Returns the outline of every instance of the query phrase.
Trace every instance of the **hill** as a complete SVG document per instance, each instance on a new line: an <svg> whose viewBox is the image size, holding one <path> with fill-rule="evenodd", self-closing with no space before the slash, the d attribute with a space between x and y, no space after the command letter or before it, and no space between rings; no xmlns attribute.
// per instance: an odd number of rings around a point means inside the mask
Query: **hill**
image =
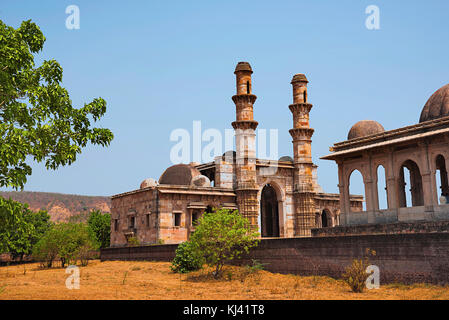
<svg viewBox="0 0 449 320"><path fill-rule="evenodd" d="M89 211L97 209L104 213L110 212L110 198L102 196L87 196L68 194L22 191L18 192L14 191L8 192L4 191L0 191L0 196L6 198L11 198L16 201L28 204L31 210L35 211L40 210L47 210L51 217L51 220L55 222L66 222L70 221L75 222L79 222L86 221Z"/></svg>

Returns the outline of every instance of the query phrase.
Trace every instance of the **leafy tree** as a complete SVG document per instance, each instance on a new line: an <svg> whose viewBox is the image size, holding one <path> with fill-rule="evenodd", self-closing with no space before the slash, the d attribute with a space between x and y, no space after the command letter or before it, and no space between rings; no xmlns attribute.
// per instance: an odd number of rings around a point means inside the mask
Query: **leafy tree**
<svg viewBox="0 0 449 320"><path fill-rule="evenodd" d="M31 254L32 248L49 229L51 225L50 217L46 211L42 211L34 212L29 209L27 204L23 204L10 199L6 200L0 196L0 252L6 253L10 253L14 259L18 257L22 259L24 255Z"/></svg>
<svg viewBox="0 0 449 320"><path fill-rule="evenodd" d="M29 210L25 216L25 220L34 227L34 231L31 235L31 246L34 246L52 226L51 218L49 214L48 214L46 210L39 210L38 212L34 212Z"/></svg>
<svg viewBox="0 0 449 320"><path fill-rule="evenodd" d="M11 199L6 200L0 196L0 253L11 253L14 258L23 256L31 251L32 240L35 230L33 225L27 222L26 215L30 212L27 206Z"/></svg>
<svg viewBox="0 0 449 320"><path fill-rule="evenodd" d="M7 25L0 19L0 186L8 186L22 189L32 171L31 167L27 162L31 159L37 162L45 162L46 168L55 170L59 167L72 164L83 147L90 143L95 145L108 146L114 137L110 129L91 127L91 121L96 122L106 113L106 103L104 99L98 98L78 109L72 106L72 102L66 89L61 86L63 72L62 68L57 61L53 60L44 61L41 66L35 68L34 55L43 49L45 38L39 27L30 20L22 22L21 26L16 29Z"/></svg>
<svg viewBox="0 0 449 320"><path fill-rule="evenodd" d="M110 214L103 214L98 210L94 210L90 212L88 220L88 225L91 236L96 241L98 248L105 248L110 246L110 238L111 222L111 218Z"/></svg>
<svg viewBox="0 0 449 320"><path fill-rule="evenodd" d="M94 244L89 234L88 227L86 224L82 223L77 224L71 223L61 223L52 227L36 245L33 251L34 258L42 262L46 263L47 267L51 267L52 263L55 259L59 258L63 267L67 264L76 264L77 260L80 260L83 265L86 265L89 252L94 249Z"/></svg>
<svg viewBox="0 0 449 320"><path fill-rule="evenodd" d="M215 267L214 277L218 278L224 265L228 262L240 257L243 252L248 253L250 248L258 245L258 233L252 231L248 220L240 215L237 210L233 211L225 209L216 209L211 213L206 213L198 220L198 224L190 240L195 249L203 255L207 264Z"/></svg>
<svg viewBox="0 0 449 320"><path fill-rule="evenodd" d="M180 273L186 273L198 270L202 268L204 262L204 258L201 253L197 250L192 242L188 241L180 244L178 246L175 253L175 257L172 262L171 269L173 272Z"/></svg>

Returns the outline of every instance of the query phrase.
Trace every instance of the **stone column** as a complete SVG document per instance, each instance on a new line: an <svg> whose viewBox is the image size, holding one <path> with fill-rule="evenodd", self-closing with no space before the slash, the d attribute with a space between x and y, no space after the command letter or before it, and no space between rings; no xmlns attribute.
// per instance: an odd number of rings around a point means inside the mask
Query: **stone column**
<svg viewBox="0 0 449 320"><path fill-rule="evenodd" d="M315 191L313 187L313 165L311 153L311 140L314 130L309 125L309 113L312 107L307 101L307 85L308 81L304 74L296 74L291 81L293 88L293 103L289 107L293 115L293 128L289 131L293 139L293 148L295 172L294 175L294 190L293 194L294 198L295 218L295 236L304 237L311 236L311 229L315 227Z"/></svg>
<svg viewBox="0 0 449 320"><path fill-rule="evenodd" d="M237 187L236 191L238 208L240 213L249 220L253 230L258 230L259 202L257 198L258 189L256 182L256 168L255 133L258 123L253 117L253 105L257 98L252 92L251 75L253 72L248 62L239 62L235 69L237 93L232 98L236 106L236 120L232 124L236 134L236 173Z"/></svg>

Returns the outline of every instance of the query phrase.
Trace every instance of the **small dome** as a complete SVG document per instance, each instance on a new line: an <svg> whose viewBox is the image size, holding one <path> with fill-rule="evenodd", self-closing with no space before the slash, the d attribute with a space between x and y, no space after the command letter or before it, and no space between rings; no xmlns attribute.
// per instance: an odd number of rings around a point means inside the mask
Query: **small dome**
<svg viewBox="0 0 449 320"><path fill-rule="evenodd" d="M183 164L179 164L170 167L166 169L159 179L159 184L178 185L187 185L187 186L191 185L192 179L201 173L195 168L189 165Z"/></svg>
<svg viewBox="0 0 449 320"><path fill-rule="evenodd" d="M198 187L209 187L211 186L210 179L207 177L203 175L197 175L199 176L195 176L192 180L192 185Z"/></svg>
<svg viewBox="0 0 449 320"><path fill-rule="evenodd" d="M231 159L231 156L234 162L236 158L236 151L229 150L224 153L223 152L222 159L224 160L228 160L227 158Z"/></svg>
<svg viewBox="0 0 449 320"><path fill-rule="evenodd" d="M438 90L429 98L422 111L419 122L423 122L432 120L444 117L449 116L449 83Z"/></svg>
<svg viewBox="0 0 449 320"><path fill-rule="evenodd" d="M140 189L148 188L149 187L153 187L157 186L157 181L155 179L149 178L144 180L143 180L141 184L140 185Z"/></svg>
<svg viewBox="0 0 449 320"><path fill-rule="evenodd" d="M384 132L385 130L382 125L375 121L371 120L364 120L357 122L350 130L348 134L348 140L350 140L367 136L373 135L375 134Z"/></svg>
<svg viewBox="0 0 449 320"><path fill-rule="evenodd" d="M281 156L283 157L279 158L279 161L288 162L294 162L293 158L289 156Z"/></svg>
<svg viewBox="0 0 449 320"><path fill-rule="evenodd" d="M247 62L238 62L238 63L235 69L235 73L239 71L250 71L252 74L252 69L249 63Z"/></svg>
<svg viewBox="0 0 449 320"><path fill-rule="evenodd" d="M303 74L298 74L294 75L291 82L292 84L296 82L304 82L308 83L308 81L305 75Z"/></svg>

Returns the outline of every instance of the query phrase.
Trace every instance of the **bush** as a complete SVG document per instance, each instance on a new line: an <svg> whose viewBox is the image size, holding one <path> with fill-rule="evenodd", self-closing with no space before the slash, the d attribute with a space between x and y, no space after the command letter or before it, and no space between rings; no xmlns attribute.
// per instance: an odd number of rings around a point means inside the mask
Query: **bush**
<svg viewBox="0 0 449 320"><path fill-rule="evenodd" d="M128 245L128 246L132 247L136 247L140 245L140 242L137 237L133 236L131 237L129 237L127 241Z"/></svg>
<svg viewBox="0 0 449 320"><path fill-rule="evenodd" d="M40 261L43 266L50 267L55 259L59 258L63 267L67 264L76 264L79 259L82 265L87 265L90 252L94 249L94 241L90 238L87 225L82 223L78 224L68 223L61 223L51 228L36 245L33 251L33 256L36 260Z"/></svg>
<svg viewBox="0 0 449 320"><path fill-rule="evenodd" d="M111 217L108 213L103 214L98 210L94 210L89 213L88 224L89 231L91 238L95 240L96 248L105 248L110 246L110 237L111 221Z"/></svg>
<svg viewBox="0 0 449 320"><path fill-rule="evenodd" d="M221 273L223 266L234 259L239 258L243 252L248 253L250 248L256 246L259 240L257 238L259 234L252 231L248 220L240 215L237 210L233 211L225 209L214 209L214 212L210 213L206 212L198 221L198 225L191 237L191 241L195 249L202 254L207 264L216 268L213 274L216 279Z"/></svg>
<svg viewBox="0 0 449 320"><path fill-rule="evenodd" d="M202 268L204 261L203 257L191 242L186 242L179 244L176 250L175 257L172 262L171 269L173 272L180 273L186 273L198 270Z"/></svg>
<svg viewBox="0 0 449 320"><path fill-rule="evenodd" d="M367 268L370 264L368 256L375 256L376 252L373 250L367 249L364 257L360 259L354 259L351 265L348 268L347 267L343 276L344 281L348 284L353 292L359 293L363 292L366 285L366 281L369 276L366 272Z"/></svg>

